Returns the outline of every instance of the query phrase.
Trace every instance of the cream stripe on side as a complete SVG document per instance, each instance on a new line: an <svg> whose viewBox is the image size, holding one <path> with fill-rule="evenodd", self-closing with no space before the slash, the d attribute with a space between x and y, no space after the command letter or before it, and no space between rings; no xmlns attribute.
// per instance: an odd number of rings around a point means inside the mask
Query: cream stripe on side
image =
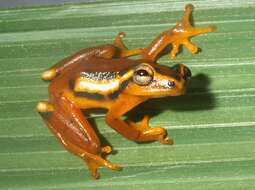
<svg viewBox="0 0 255 190"><path fill-rule="evenodd" d="M119 74L116 78L109 80L92 80L87 78L81 77L77 78L75 82L74 89L75 92L97 93L104 95L107 95L119 90L120 87L122 83L132 77L134 72L135 71L131 70L123 75L124 76L119 76Z"/></svg>

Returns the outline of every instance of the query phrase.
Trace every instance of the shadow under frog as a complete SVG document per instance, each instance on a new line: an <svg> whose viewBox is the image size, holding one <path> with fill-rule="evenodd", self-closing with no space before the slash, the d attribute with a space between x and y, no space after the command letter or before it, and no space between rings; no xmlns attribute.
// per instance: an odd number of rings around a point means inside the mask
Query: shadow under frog
<svg viewBox="0 0 255 190"><path fill-rule="evenodd" d="M194 76L190 79L189 84L187 91L185 95L179 96L166 97L158 99L152 99L140 105L127 114L131 118L135 121L139 121L144 114L148 114L152 117L157 115L166 110L183 111L207 110L215 108L215 98L213 94L209 89L210 81L209 77L205 74L200 73Z"/></svg>
<svg viewBox="0 0 255 190"><path fill-rule="evenodd" d="M210 82L210 78L206 74L200 73L191 78L189 82L189 86L185 95L173 97L167 97L156 99L152 99L145 102L139 105L133 109L125 115L128 119L138 123L146 114L150 117L153 117L167 110L172 110L180 112L185 111L208 110L215 108L215 99L214 94L210 92L209 88ZM104 136L100 131L97 126L95 120L93 118L89 119L89 120L96 132L100 138L103 145L108 145L112 146L111 142L106 138ZM93 110L93 113L97 113L100 114L105 113L104 110ZM150 143L154 143L152 142L135 142L139 144ZM117 150L113 150L112 154L117 154ZM85 116L87 114L84 112Z"/></svg>

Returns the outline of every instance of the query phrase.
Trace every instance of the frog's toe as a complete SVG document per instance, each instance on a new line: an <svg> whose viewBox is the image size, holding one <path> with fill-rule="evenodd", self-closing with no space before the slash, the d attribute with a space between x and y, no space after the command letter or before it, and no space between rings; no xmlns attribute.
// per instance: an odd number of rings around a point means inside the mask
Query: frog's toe
<svg viewBox="0 0 255 190"><path fill-rule="evenodd" d="M161 139L159 139L159 141L161 144L165 144L170 145L174 144L174 142L171 138L167 137Z"/></svg>
<svg viewBox="0 0 255 190"><path fill-rule="evenodd" d="M53 105L46 101L41 101L40 103L39 101L36 107L37 111L40 113L44 113L53 112L54 110L54 109Z"/></svg>
<svg viewBox="0 0 255 190"><path fill-rule="evenodd" d="M117 164L113 164L108 161L105 161L104 166L109 169L117 171L121 170L123 168L121 166Z"/></svg>
<svg viewBox="0 0 255 190"><path fill-rule="evenodd" d="M122 167L120 165L116 164L110 164L112 165L108 168L112 170L118 171L122 170Z"/></svg>
<svg viewBox="0 0 255 190"><path fill-rule="evenodd" d="M175 59L176 57L176 55L179 51L180 43L174 42L172 44L172 48L170 52L170 57L171 59Z"/></svg>
<svg viewBox="0 0 255 190"><path fill-rule="evenodd" d="M192 4L187 4L185 8L184 14L181 20L178 22L173 31L188 33L188 36L193 36L204 33L213 32L216 30L216 26L212 25L210 25L206 27L196 27L192 26L191 19L192 12L194 7L193 6Z"/></svg>
<svg viewBox="0 0 255 190"><path fill-rule="evenodd" d="M186 47L190 52L194 54L198 52L200 48L196 45L191 42L187 39L183 41L182 44L186 46Z"/></svg>
<svg viewBox="0 0 255 190"><path fill-rule="evenodd" d="M101 150L103 153L110 154L112 152L112 148L109 146L105 146L101 148Z"/></svg>
<svg viewBox="0 0 255 190"><path fill-rule="evenodd" d="M100 177L100 175L98 171L97 170L97 169L93 171L92 170L91 174L94 179L99 179Z"/></svg>
<svg viewBox="0 0 255 190"><path fill-rule="evenodd" d="M42 80L49 81L53 79L54 78L56 78L54 77L58 74L57 73L56 69L52 68L53 69L48 70L44 72L43 72L41 76Z"/></svg>

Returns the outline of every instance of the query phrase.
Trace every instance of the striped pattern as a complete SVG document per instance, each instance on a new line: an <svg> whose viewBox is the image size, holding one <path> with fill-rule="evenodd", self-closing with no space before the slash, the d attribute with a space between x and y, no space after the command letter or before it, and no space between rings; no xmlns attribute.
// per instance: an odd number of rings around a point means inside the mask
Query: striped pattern
<svg viewBox="0 0 255 190"><path fill-rule="evenodd" d="M87 78L87 79L99 81L106 80L106 81L108 80L112 80L116 78L118 74L118 72L82 72L81 75L81 77Z"/></svg>
<svg viewBox="0 0 255 190"><path fill-rule="evenodd" d="M121 81L119 76L117 72L89 72L91 73L86 72L82 72L81 75L81 77L77 79L75 86L75 90L79 92L79 91L83 92L94 93L98 93L104 95L112 93L118 90L121 84Z"/></svg>
<svg viewBox="0 0 255 190"><path fill-rule="evenodd" d="M121 75L117 72L112 74L108 72L100 72L96 73L96 72L85 75L85 72L81 73L81 76L75 80L74 89L74 91L79 93L98 94L99 96L110 95L116 93L118 94L120 92L127 86L128 82L128 81L133 75L133 71L132 69L128 71L125 74Z"/></svg>
<svg viewBox="0 0 255 190"><path fill-rule="evenodd" d="M156 1L146 0L119 1L115 0L109 1L100 0L90 4L24 9L0 10L0 129L0 189L24 189L28 190L41 189L120 189L187 189L191 190L220 189L242 189L246 190L255 189L255 137L255 85L254 81L255 59L254 53L255 15L255 2L251 0L246 1L234 0L213 1L205 0L188 1L195 5L194 19L197 25L201 24L216 24L219 32L192 39L194 43L198 43L204 51L196 56L191 55L185 50L173 61L169 61L167 56L158 61L163 64L176 63L184 63L191 68L193 75L204 74L193 78L188 96L155 100L143 105L137 110L157 112L163 110L151 120L151 125L161 125L167 128L169 133L175 140L175 145L171 147L161 145L157 143L137 145L124 139L105 126L102 115L97 115L96 120L102 133L119 153L108 157L112 161L122 164L126 168L121 172L114 172L102 169L102 179L96 182L91 179L81 160L67 153L58 143L45 126L35 111L36 102L43 99L47 99L47 84L40 81L40 73L60 59L81 48L94 46L104 43L111 43L118 31L125 31L127 35L125 41L130 48L143 47L159 32L174 24L177 18L181 16L185 1L163 0Z"/></svg>

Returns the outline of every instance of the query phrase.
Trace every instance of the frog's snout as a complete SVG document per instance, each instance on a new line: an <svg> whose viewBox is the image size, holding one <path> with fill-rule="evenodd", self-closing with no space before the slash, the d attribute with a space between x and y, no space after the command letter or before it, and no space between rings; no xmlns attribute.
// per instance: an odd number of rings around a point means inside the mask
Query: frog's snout
<svg viewBox="0 0 255 190"><path fill-rule="evenodd" d="M171 68L174 70L186 81L187 81L191 78L192 74L190 69L184 65L182 64L178 64L176 65L175 65Z"/></svg>
<svg viewBox="0 0 255 190"><path fill-rule="evenodd" d="M192 74L190 69L188 67L184 66L183 69L183 77L185 81L187 81L191 78Z"/></svg>

